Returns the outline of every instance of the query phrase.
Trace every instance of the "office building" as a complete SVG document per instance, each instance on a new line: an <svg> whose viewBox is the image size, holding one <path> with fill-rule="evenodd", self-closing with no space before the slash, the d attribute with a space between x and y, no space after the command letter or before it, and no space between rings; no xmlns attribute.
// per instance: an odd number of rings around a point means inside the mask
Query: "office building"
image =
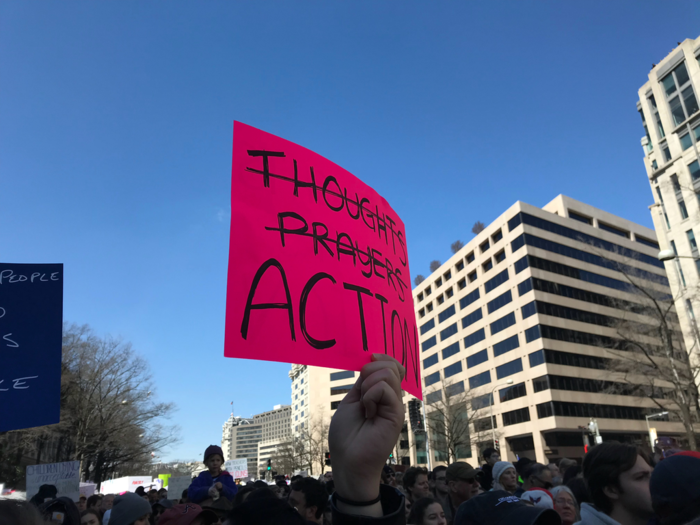
<svg viewBox="0 0 700 525"><path fill-rule="evenodd" d="M260 471L265 471L267 467L267 461L273 459L280 447L289 443L292 439L291 430L291 409L290 405L275 405L272 411L266 412L253 416L253 423L261 425L261 440L258 444L258 467L256 477Z"/></svg>
<svg viewBox="0 0 700 525"><path fill-rule="evenodd" d="M263 431L263 426L262 422L255 422L253 418L245 418L231 414L230 418L223 424L222 447L226 460L247 458L249 476L255 476L258 469L258 445L262 439Z"/></svg>
<svg viewBox="0 0 700 525"><path fill-rule="evenodd" d="M562 457L582 458L584 451L581 427L596 419L603 438L649 445L645 416L660 412L653 400L625 392L605 393L620 380L606 366L614 356L609 349L619 342L615 320L629 317L640 297L631 291L621 267L639 276L648 290L668 295L669 288L664 267L658 259L655 231L561 195L541 209L522 202L516 202L412 291L420 335L425 407L430 420L439 404L463 397L470 441L460 446L456 457L478 464L478 453L498 438L502 457L512 460L524 456L543 463ZM398 463L427 464L425 436L405 428L397 447ZM659 435L683 435L683 425L668 415L653 421ZM449 459L437 436L430 436L432 467Z"/></svg>
<svg viewBox="0 0 700 525"><path fill-rule="evenodd" d="M688 39L681 43L649 71L648 81L639 89L637 106L645 131L642 141L645 168L651 187L654 203L650 208L659 243L665 254L666 266L687 349L691 349L691 362L697 366L698 332L694 313L700 306L700 255L696 238L700 233L700 115L698 100L700 85L700 37L694 40Z"/></svg>

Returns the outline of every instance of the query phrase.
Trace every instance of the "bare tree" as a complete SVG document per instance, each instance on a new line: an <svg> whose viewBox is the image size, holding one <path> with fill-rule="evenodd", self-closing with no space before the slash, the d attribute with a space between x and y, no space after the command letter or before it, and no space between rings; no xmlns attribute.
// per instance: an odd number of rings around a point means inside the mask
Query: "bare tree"
<svg viewBox="0 0 700 525"><path fill-rule="evenodd" d="M472 234L473 232L476 236L477 235L485 229L485 225L481 222L480 221L476 221L472 228Z"/></svg>
<svg viewBox="0 0 700 525"><path fill-rule="evenodd" d="M310 469L309 461L310 455L308 450L303 440L296 438L280 445L276 450L272 457L272 462L279 473L291 475L298 470Z"/></svg>
<svg viewBox="0 0 700 525"><path fill-rule="evenodd" d="M325 454L329 451L328 440L329 422L323 420L317 417L309 419L307 426L301 432L299 439L300 445L306 451L301 455L304 459L303 463L308 469L309 475L313 475L314 471L318 467L318 472L322 473L325 462Z"/></svg>
<svg viewBox="0 0 700 525"><path fill-rule="evenodd" d="M492 401L490 395L476 394L470 390L465 392L463 382L456 383L445 383L440 387L433 388L426 393L426 399L432 399L426 406L426 415L428 431L430 435L432 452L436 455L438 460L450 463L459 459L470 457L472 443L479 443L485 440L486 433L489 441L492 436L491 425L485 425L484 420L493 424L490 414L490 405Z"/></svg>
<svg viewBox="0 0 700 525"><path fill-rule="evenodd" d="M436 271L441 266L441 262L437 260L432 260L429 267L431 272L431 273Z"/></svg>
<svg viewBox="0 0 700 525"><path fill-rule="evenodd" d="M451 250L453 254L456 254L459 250L465 246L465 245L461 240L457 240L451 244Z"/></svg>
<svg viewBox="0 0 700 525"><path fill-rule="evenodd" d="M418 274L414 279L414 284L415 286L419 286L421 283L425 281L425 277L421 274Z"/></svg>

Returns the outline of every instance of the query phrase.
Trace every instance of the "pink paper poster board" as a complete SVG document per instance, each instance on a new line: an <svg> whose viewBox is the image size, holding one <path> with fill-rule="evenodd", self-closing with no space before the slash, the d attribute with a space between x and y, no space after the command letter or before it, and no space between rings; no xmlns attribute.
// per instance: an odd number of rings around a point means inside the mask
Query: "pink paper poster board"
<svg viewBox="0 0 700 525"><path fill-rule="evenodd" d="M235 122L232 165L231 222L224 356L304 364L357 371L370 360L371 353L384 353L394 356L406 367L407 373L402 387L421 399L418 334L411 291L404 224L386 200L348 171L306 148L239 122Z"/></svg>

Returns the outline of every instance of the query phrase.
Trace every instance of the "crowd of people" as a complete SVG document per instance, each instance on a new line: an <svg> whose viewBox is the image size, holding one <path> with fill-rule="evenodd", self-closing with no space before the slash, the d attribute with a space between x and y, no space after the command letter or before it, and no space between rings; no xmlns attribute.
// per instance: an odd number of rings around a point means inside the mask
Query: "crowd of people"
<svg viewBox="0 0 700 525"><path fill-rule="evenodd" d="M483 464L476 467L460 460L431 470L416 466L400 471L385 463L398 439L404 417L400 386L405 370L394 358L376 353L339 407L330 426L329 445L333 459L333 470L317 478L294 476L288 481L282 476L272 484L261 480L239 486L223 467L225 458L220 446L208 446L203 456L206 468L181 495L168 495L166 489L145 491L142 487L134 493L81 498L77 503L57 495L55 487L43 486L31 502L0 501L0 525L36 525L47 522L69 525L246 525L256 524L377 525L583 525L700 525L700 452L679 452L666 458L651 458L633 445L611 442L596 445L584 456L582 463L564 458L547 466L523 457L516 462L503 461L497 449L489 448L483 451Z"/></svg>

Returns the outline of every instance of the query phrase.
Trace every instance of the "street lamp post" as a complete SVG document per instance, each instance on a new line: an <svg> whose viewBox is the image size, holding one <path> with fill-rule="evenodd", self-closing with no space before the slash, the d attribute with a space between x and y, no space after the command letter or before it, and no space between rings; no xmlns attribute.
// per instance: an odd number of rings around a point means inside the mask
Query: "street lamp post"
<svg viewBox="0 0 700 525"><path fill-rule="evenodd" d="M648 433L650 440L650 445L653 453L654 447L654 438L652 435L651 429L649 423L649 419L651 418L660 417L664 416L668 414L668 411L664 411L662 412L645 416Z"/></svg>
<svg viewBox="0 0 700 525"><path fill-rule="evenodd" d="M495 440L495 427L493 419L493 415L494 393L496 389L503 386L512 385L514 380L509 379L504 383L498 384L494 386L491 392L490 407L490 421L492 428L492 445L495 450L496 447Z"/></svg>

